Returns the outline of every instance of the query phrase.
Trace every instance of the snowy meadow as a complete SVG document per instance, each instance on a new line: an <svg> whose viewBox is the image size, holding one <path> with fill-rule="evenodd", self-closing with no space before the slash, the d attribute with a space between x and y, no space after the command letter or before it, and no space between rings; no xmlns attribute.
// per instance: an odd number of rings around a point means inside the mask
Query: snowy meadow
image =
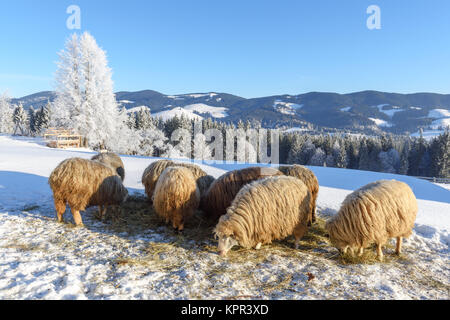
<svg viewBox="0 0 450 320"><path fill-rule="evenodd" d="M39 138L18 138L0 134L0 299L280 299L449 299L450 191L437 185L410 177L390 174L321 167L310 167L319 179L318 219L301 242L298 250L294 249L294 240L290 238L263 247L259 250L233 249L225 259L217 255L217 243L212 234L212 228L199 211L182 234L176 233L159 220L146 201L140 180L143 170L158 157L122 156L126 172L125 186L129 189L130 198L123 206L122 215L110 214L105 221L98 220L96 207L83 212L84 228L75 228L69 210L65 213L66 224L57 223L50 189L47 180L52 170L63 160L70 157L89 158L95 153L88 149L65 150L49 149ZM337 212L345 196L361 186L378 179L395 179L409 183L419 201L419 211L412 236L405 241L403 253L396 257L393 242L384 249L386 262L380 263L374 260L374 250L368 250L363 261L355 261L341 256L325 237L324 222ZM216 164L206 165L200 163L201 168L216 178L227 171L247 166L246 164Z"/></svg>

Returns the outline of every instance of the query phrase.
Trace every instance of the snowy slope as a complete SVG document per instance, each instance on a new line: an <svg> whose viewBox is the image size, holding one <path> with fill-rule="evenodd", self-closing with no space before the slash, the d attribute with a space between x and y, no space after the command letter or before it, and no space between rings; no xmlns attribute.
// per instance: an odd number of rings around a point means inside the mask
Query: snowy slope
<svg viewBox="0 0 450 320"><path fill-rule="evenodd" d="M205 298L214 299L248 296L258 299L448 299L450 272L448 265L450 236L450 191L426 181L404 176L330 168L311 167L321 184L318 201L319 217L326 219L335 214L344 198L353 190L373 180L394 178L409 183L418 199L419 211L413 235L404 245L404 252L400 259L393 258L391 249L385 249L387 263L345 265L336 260L337 251L328 244L323 243L313 250L294 250L290 241L262 247L260 251L239 249L224 260L215 253L216 243L211 236L199 239L177 235L163 225L150 226L137 231L116 231L110 222L101 222L94 218L95 207L82 214L85 228L73 228L68 224L56 223L50 190L46 178L59 162L69 157L90 158L94 153L88 150L58 150L46 148L38 139L16 139L0 135L0 299L201 299ZM157 159L143 157L122 156L126 170L125 184L132 194L144 190L139 180L146 166ZM201 164L202 168L216 178L228 170L250 165L217 163L209 165ZM307 273L315 274L315 279L309 282ZM66 218L71 221L70 214L66 213Z"/></svg>
<svg viewBox="0 0 450 320"><path fill-rule="evenodd" d="M368 118L372 121L375 122L376 125L380 127L392 127L393 125L393 124L385 120L374 118Z"/></svg>
<svg viewBox="0 0 450 320"><path fill-rule="evenodd" d="M194 104L183 107L183 109L194 112L198 114L207 114L209 113L212 117L217 118L224 118L229 116L227 112L228 108L222 107L215 107L200 103L198 104Z"/></svg>
<svg viewBox="0 0 450 320"><path fill-rule="evenodd" d="M174 117L177 116L179 117L184 116L191 120L201 120L204 118L191 111L192 110L187 110L181 107L177 107L170 110L160 112L152 114L152 116L157 118L161 118L165 121Z"/></svg>

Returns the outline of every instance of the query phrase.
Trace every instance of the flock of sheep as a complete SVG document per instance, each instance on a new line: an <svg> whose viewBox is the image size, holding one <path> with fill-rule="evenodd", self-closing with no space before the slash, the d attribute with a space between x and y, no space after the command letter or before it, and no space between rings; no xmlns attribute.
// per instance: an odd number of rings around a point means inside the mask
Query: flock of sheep
<svg viewBox="0 0 450 320"><path fill-rule="evenodd" d="M218 252L223 257L234 246L259 249L262 245L294 235L296 248L310 225L315 222L316 204L319 188L318 180L311 170L299 165L272 167L252 167L228 172L217 179L209 175L198 166L190 163L179 163L168 160L159 160L149 165L143 173L142 182L149 200L158 216L182 232L185 222L191 218L197 209L202 210L215 224L214 233L218 240ZM402 238L411 235L418 208L416 199L408 184L393 180L381 180L369 184L355 191L346 197L338 213L325 224L331 243L341 251L362 254L364 249L373 243L377 244L377 258L383 260L382 246L391 238L397 238L396 254L400 254ZM119 156L113 153L100 153L90 160L75 158L68 159L59 164L50 175L49 181L53 194L58 221L62 221L67 203L70 207L76 224L82 225L80 212L91 206L99 206L99 212L103 216L108 206L121 204L127 200L128 192L123 183L125 175L124 166Z"/></svg>

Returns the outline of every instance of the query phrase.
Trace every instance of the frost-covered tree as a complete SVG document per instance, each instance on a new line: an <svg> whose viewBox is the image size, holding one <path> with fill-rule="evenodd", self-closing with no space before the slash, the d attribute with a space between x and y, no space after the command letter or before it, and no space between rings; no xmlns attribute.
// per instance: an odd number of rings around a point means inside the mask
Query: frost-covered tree
<svg viewBox="0 0 450 320"><path fill-rule="evenodd" d="M106 54L98 45L94 37L86 31L81 37L79 42L80 46L81 59L80 68L83 82L82 101L80 111L73 114L73 128L82 135L87 138L89 146L94 147L106 148L111 147L107 142L116 132L119 115L118 105L116 101L113 88L112 71L108 66Z"/></svg>
<svg viewBox="0 0 450 320"><path fill-rule="evenodd" d="M378 156L378 157L380 164L380 168L382 172L393 173L397 173L399 169L400 165L400 156L398 152L398 151L393 148L389 149L391 150L385 151L381 151Z"/></svg>
<svg viewBox="0 0 450 320"><path fill-rule="evenodd" d="M81 62L81 57L79 39L78 34L74 34L65 42L65 48L58 53L59 59L57 63L57 70L55 74L55 84L56 98L52 106L51 112L52 114L51 125L57 127L64 127L68 128L72 126L72 115L80 113L82 101L83 101L82 90L82 79L80 66Z"/></svg>
<svg viewBox="0 0 450 320"><path fill-rule="evenodd" d="M15 126L14 131L14 135L16 135L17 131L20 130L21 134L24 135L26 134L26 129L28 121L28 117L26 112L21 104L14 109L13 117L13 121Z"/></svg>
<svg viewBox="0 0 450 320"><path fill-rule="evenodd" d="M58 68L56 74L56 89L57 95L52 112L52 124L56 126L62 126L73 129L86 138L87 145L94 148L109 148L114 146L110 142L121 124L119 120L119 111L113 90L112 73L107 61L106 54L97 44L93 36L86 32L80 37L75 34L66 41L65 49L59 53Z"/></svg>
<svg viewBox="0 0 450 320"><path fill-rule="evenodd" d="M326 155L324 151L320 148L317 148L315 151L314 155L311 158L308 164L312 166L324 166L324 165L326 162Z"/></svg>
<svg viewBox="0 0 450 320"><path fill-rule="evenodd" d="M14 129L13 114L13 109L10 102L10 98L6 94L2 94L1 96L0 94L0 133L12 133Z"/></svg>
<svg viewBox="0 0 450 320"><path fill-rule="evenodd" d="M150 110L147 108L142 108L136 113L135 117L136 121L135 126L138 129L147 129L154 128L154 127Z"/></svg>
<svg viewBox="0 0 450 320"><path fill-rule="evenodd" d="M29 129L30 135L33 135L33 137L36 133L36 114L37 112L35 110L31 105L28 111L28 115Z"/></svg>

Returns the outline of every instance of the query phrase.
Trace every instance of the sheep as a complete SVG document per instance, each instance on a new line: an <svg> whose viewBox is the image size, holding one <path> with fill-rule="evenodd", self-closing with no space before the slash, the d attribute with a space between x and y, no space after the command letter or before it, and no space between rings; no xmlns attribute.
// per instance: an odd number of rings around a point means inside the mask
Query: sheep
<svg viewBox="0 0 450 320"><path fill-rule="evenodd" d="M295 238L295 247L298 248L299 241L307 231L310 208L310 199L311 195L305 184L297 178L285 176L272 176L251 183L243 187L236 196L226 214L220 217L219 221L214 230L214 234L219 240L218 246L219 254L224 257L234 245L239 245L245 248L252 248L259 249L261 245L270 243L274 240L283 239L293 234Z"/></svg>
<svg viewBox="0 0 450 320"><path fill-rule="evenodd" d="M352 255L354 248L359 249L359 255L363 255L363 249L373 243L377 244L377 258L383 262L383 257L382 246L387 242L389 238L396 237L397 242L396 249L396 254L401 254L402 237L408 237L411 235L418 209L417 201L415 196L410 187L405 183L394 180L381 180L369 184L360 188L347 196L342 204L338 213L325 224L332 244L345 254L349 248Z"/></svg>
<svg viewBox="0 0 450 320"><path fill-rule="evenodd" d="M316 222L316 202L318 195L319 189L319 185L318 180L314 173L309 169L303 166L299 165L293 165L291 166L281 166L278 168L284 175L291 176L295 177L303 181L306 185L311 193L311 210L312 208L309 224Z"/></svg>
<svg viewBox="0 0 450 320"><path fill-rule="evenodd" d="M200 192L193 174L189 168L175 166L177 167L167 167L162 173L156 184L153 199L153 203L156 213L165 220L166 223L172 222L173 228L181 232L184 228L184 223L193 215L199 204L200 200Z"/></svg>
<svg viewBox="0 0 450 320"><path fill-rule="evenodd" d="M212 221L218 221L221 215L226 214L226 210L231 204L233 200L243 186L259 179L271 176L280 176L283 174L276 169L269 167L250 167L243 169L230 171L221 176L212 183L205 195L201 200L200 209L205 212L206 216Z"/></svg>
<svg viewBox="0 0 450 320"><path fill-rule="evenodd" d="M169 160L159 160L150 164L145 170L142 176L142 183L145 187L145 192L147 195L150 202L152 201L153 194L159 177L166 168L172 166L179 166L189 168L193 174L197 182L200 186L202 190L208 186L208 180L204 178L208 174L198 166L194 164L188 163L177 163L173 161Z"/></svg>
<svg viewBox="0 0 450 320"><path fill-rule="evenodd" d="M112 152L102 152L92 157L91 160L99 162L109 166L115 170L120 177L122 181L123 182L125 178L125 172L124 165L119 155L116 154Z"/></svg>
<svg viewBox="0 0 450 320"><path fill-rule="evenodd" d="M88 207L97 205L101 207L111 205L118 205L122 203L127 199L128 193L116 171L110 167L95 161L78 158L71 158L63 161L53 170L49 178L48 182L52 190L58 222L63 222L63 215L66 209L66 204L69 204L75 222L77 226L83 225L80 211L84 211ZM100 214L104 214L102 209Z"/></svg>

